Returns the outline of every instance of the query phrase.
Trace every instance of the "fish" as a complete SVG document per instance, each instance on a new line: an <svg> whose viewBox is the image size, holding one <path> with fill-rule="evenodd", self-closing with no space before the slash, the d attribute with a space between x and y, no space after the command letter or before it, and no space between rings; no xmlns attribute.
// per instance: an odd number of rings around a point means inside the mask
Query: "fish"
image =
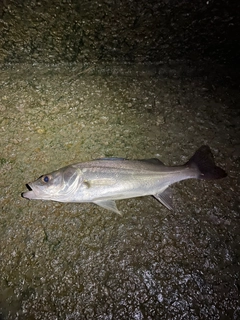
<svg viewBox="0 0 240 320"><path fill-rule="evenodd" d="M177 166L166 166L158 159L154 158L148 159L130 160L123 158L104 158L96 159L91 161L72 164L59 169L48 174L43 175L34 181L26 184L28 191L21 194L23 198L42 200L51 200L59 202L68 202L79 203L90 202L119 214L121 214L116 205L116 200L126 199L151 195L170 210L173 210L173 200L172 191L170 185L183 180L190 179L212 180L224 178L228 174L221 168L216 166L212 152L208 145L202 145L185 164Z"/></svg>

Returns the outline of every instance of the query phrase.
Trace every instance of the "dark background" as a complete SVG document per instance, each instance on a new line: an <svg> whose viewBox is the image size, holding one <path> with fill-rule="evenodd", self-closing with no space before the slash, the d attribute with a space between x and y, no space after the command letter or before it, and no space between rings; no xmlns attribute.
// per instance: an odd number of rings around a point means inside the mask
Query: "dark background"
<svg viewBox="0 0 240 320"><path fill-rule="evenodd" d="M0 0L0 320L48 319L97 320L125 319L130 320L219 320L240 319L240 249L240 199L240 122L239 57L240 1L213 0L117 1L40 1ZM115 215L90 203L62 204L50 201L28 201L20 196L26 190L25 184L46 173L72 163L82 162L97 158L113 156L136 159L157 157L167 165L181 165L203 144L209 144L217 164L226 170L228 177L219 181L186 181L173 185L175 210L170 212L150 197L123 200L116 203L123 215Z"/></svg>
<svg viewBox="0 0 240 320"><path fill-rule="evenodd" d="M140 0L90 1L65 0L59 1L21 1L1 0L0 5L0 63L27 62L52 63L67 62L118 61L143 62L168 62L172 60L188 60L197 62L201 59L209 59L222 64L236 66L239 62L240 46L239 42L240 21L239 17L240 5L238 1L217 0L201 1L158 0L144 1Z"/></svg>

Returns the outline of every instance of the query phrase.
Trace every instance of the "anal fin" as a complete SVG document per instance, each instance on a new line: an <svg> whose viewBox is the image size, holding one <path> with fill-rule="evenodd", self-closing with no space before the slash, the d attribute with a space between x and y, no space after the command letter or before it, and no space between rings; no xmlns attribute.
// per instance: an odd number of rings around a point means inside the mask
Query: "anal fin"
<svg viewBox="0 0 240 320"><path fill-rule="evenodd" d="M156 199L164 205L170 210L173 210L173 197L171 188L167 187L169 188L166 189L162 192L158 194L153 195Z"/></svg>

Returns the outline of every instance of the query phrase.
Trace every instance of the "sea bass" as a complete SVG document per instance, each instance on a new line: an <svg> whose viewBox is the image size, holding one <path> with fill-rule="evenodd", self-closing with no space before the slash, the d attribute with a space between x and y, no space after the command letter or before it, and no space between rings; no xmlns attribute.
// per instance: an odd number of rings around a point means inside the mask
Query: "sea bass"
<svg viewBox="0 0 240 320"><path fill-rule="evenodd" d="M200 179L207 180L223 178L227 176L226 172L215 164L213 156L209 146L202 145L195 153L185 165L177 166L165 166L160 160L154 159L129 160L122 158L106 158L98 159L88 162L79 163L70 165L48 174L42 176L35 181L27 184L28 191L23 193L22 197L30 199L51 200L61 202L90 202L117 213L120 213L116 205L115 200L125 199L142 196L152 195L159 201L169 209L173 209L172 198L172 194L169 186L176 182L187 179Z"/></svg>

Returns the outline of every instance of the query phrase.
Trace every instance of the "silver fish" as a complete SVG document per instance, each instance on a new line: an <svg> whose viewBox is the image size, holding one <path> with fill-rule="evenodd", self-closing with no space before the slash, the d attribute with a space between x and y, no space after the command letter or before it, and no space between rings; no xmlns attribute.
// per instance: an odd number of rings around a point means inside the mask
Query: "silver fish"
<svg viewBox="0 0 240 320"><path fill-rule="evenodd" d="M120 213L116 205L115 200L124 199L142 196L152 195L159 201L169 209L173 209L172 194L169 186L174 183L182 180L194 178L206 180L223 178L227 176L226 172L215 164L211 150L208 146L202 145L195 153L185 165L177 166L165 166L159 159L130 160L119 158L108 158L98 159L88 162L74 164L67 166L48 174L42 176L35 181L27 184L28 191L21 194L25 198L32 199L51 200L61 202L90 202L117 213Z"/></svg>

